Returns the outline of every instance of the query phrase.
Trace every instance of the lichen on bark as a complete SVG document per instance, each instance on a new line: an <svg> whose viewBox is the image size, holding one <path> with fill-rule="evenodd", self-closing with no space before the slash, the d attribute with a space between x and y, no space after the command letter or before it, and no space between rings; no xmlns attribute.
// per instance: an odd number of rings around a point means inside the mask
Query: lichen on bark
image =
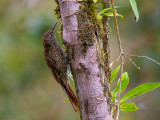
<svg viewBox="0 0 160 120"><path fill-rule="evenodd" d="M101 54L103 53L104 55L102 40L103 36L100 34L102 34L103 26L101 23L101 21L97 20L95 10L91 9L90 6L93 2L93 0L84 0L81 2L74 1L67 2L69 1L58 0L58 1L60 8L61 17L63 26L62 32L63 36L62 36L64 43L66 46L68 55L70 56L71 68L75 82L77 90L77 93L79 101L80 111L83 120L109 120L110 118L110 108L107 102L105 102L106 98L104 94L105 69L104 64L103 58L101 58ZM99 98L104 100L104 101L97 99ZM67 14L64 13L68 10Z"/></svg>

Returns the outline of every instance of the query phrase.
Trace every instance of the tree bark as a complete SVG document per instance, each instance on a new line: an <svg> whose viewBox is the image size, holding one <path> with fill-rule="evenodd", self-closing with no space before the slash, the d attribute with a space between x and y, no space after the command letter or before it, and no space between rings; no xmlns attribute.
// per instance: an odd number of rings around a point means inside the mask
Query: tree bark
<svg viewBox="0 0 160 120"><path fill-rule="evenodd" d="M99 25L94 18L94 14L91 14L94 12L89 9L88 10L86 4L82 3L84 2L70 1L58 0L58 4L59 4L62 22L63 26L62 31L62 38L67 50L70 59L71 69L75 81L76 87L76 91L78 96L80 109L81 117L84 120L110 120L110 107L109 102L105 102L111 99L106 97L106 94L108 94L109 88L108 86L106 90L104 90L104 89L106 78L105 73L105 69L104 64L106 64L101 57L101 47L103 47L103 45L101 45L101 40L99 39L103 38L98 31L101 31ZM108 85L107 86L110 84L107 81ZM106 91L108 92L108 93L105 92Z"/></svg>

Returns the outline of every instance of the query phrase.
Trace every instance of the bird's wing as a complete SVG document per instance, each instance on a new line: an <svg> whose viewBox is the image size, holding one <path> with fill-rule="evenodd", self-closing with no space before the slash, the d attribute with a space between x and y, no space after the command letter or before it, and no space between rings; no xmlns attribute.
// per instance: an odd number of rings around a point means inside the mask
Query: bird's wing
<svg viewBox="0 0 160 120"><path fill-rule="evenodd" d="M49 60L51 65L55 67L57 69L62 72L66 72L67 68L67 65L65 55L63 49L58 45L54 46L53 45L52 49L49 54L50 54L50 60Z"/></svg>

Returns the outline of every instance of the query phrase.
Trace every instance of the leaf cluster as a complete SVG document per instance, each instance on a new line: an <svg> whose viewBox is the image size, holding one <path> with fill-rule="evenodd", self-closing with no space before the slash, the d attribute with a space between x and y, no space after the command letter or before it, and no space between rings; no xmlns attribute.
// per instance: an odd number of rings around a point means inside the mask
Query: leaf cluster
<svg viewBox="0 0 160 120"><path fill-rule="evenodd" d="M90 8L94 10L98 9L97 5L98 3L100 7L100 11L97 15L97 17L100 21L104 15L107 16L114 16L113 11L113 10L112 6L108 7L109 8L104 8L103 3L102 5L101 0L93 0L94 4L93 2L91 6L90 4ZM135 0L129 0L130 4L135 15L136 21L136 23L139 19L139 15L136 2ZM123 20L123 15L120 14L116 12L116 16L120 16ZM119 6L115 6L115 9L119 8Z"/></svg>
<svg viewBox="0 0 160 120"><path fill-rule="evenodd" d="M125 94L120 100L120 110L125 111L135 111L139 109L135 104L136 103L127 103L124 101L130 100L130 99L138 96L142 94L146 93L159 87L160 87L160 83L146 83L141 85L140 85L134 88ZM121 89L120 93L121 93L125 90L129 83L129 79L128 74L126 71L122 76ZM117 103L117 99L119 87L120 78L119 77L118 82L116 87L112 92L112 99L113 103ZM114 80L120 69L120 65L111 73L110 82L112 82Z"/></svg>

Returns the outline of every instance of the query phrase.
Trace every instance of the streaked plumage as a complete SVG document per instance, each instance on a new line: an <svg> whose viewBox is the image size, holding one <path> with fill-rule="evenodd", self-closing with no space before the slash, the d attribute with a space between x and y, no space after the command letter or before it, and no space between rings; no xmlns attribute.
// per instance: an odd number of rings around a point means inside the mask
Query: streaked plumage
<svg viewBox="0 0 160 120"><path fill-rule="evenodd" d="M44 35L42 37L44 49L44 54L46 62L52 73L52 74L55 79L62 87L68 96L73 107L76 112L79 111L78 104L78 100L76 96L72 90L70 86L69 81L68 74L69 70L64 50L62 49L56 39L56 35L54 31L54 29L57 23L53 26L52 30L50 30L44 33Z"/></svg>

